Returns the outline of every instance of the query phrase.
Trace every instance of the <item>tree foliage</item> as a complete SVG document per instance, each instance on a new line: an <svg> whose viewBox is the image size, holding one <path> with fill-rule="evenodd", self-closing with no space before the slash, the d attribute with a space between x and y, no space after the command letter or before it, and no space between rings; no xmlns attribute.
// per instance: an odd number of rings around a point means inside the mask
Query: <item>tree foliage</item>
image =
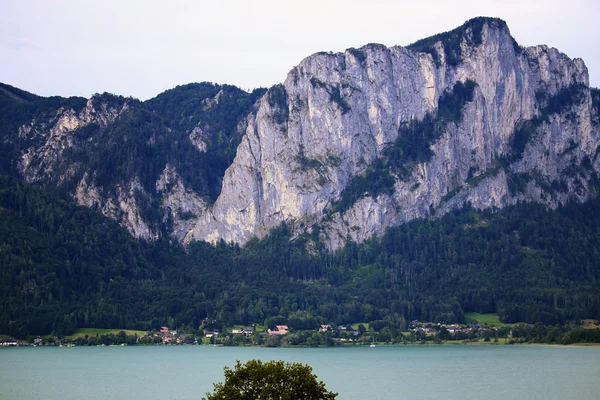
<svg viewBox="0 0 600 400"><path fill-rule="evenodd" d="M239 360L233 370L227 367L224 368L225 382L214 384L214 392L206 394L205 400L327 400L336 398L338 394L329 391L325 388L325 384L314 375L310 366L297 363L288 363L281 361L271 361L264 363L259 360L251 360L242 365Z"/></svg>
<svg viewBox="0 0 600 400"><path fill-rule="evenodd" d="M270 106L274 109L274 114L273 112L275 122L281 125L287 122L289 116L288 101L287 92L283 84L278 84L270 88L267 92L267 98Z"/></svg>
<svg viewBox="0 0 600 400"><path fill-rule="evenodd" d="M600 118L600 89L596 88L590 88L590 92L592 99L592 106L595 113L595 119Z"/></svg>
<svg viewBox="0 0 600 400"><path fill-rule="evenodd" d="M416 220L359 244L351 242L335 252L326 252L317 235L296 237L285 223L262 239L251 239L243 248L233 244L194 242L186 249L168 241L138 242L113 221L88 209L53 197L39 188L4 176L0 181L0 332L21 338L54 332L63 336L80 327L115 328L147 330L166 325L196 329L205 317L215 321L215 329L236 324L272 326L284 323L294 329L313 329L325 323L345 324L378 321L374 326L399 327L403 321L419 320L461 322L466 312L497 312L504 322L563 324L568 320L600 317L600 199L550 212L538 205L524 204L498 211L459 210L436 220Z"/></svg>
<svg viewBox="0 0 600 400"><path fill-rule="evenodd" d="M477 17L467 21L461 26L451 31L440 33L430 37L422 39L406 47L413 51L431 54L436 65L441 65L440 57L434 46L440 41L443 46L444 54L446 63L451 66L456 66L462 62L463 57L461 45L464 42L471 46L477 46L482 44L482 32L484 24L501 29L508 29L506 23L502 20L495 18L481 17ZM521 51L519 46L513 38L511 38L514 49L517 54Z"/></svg>

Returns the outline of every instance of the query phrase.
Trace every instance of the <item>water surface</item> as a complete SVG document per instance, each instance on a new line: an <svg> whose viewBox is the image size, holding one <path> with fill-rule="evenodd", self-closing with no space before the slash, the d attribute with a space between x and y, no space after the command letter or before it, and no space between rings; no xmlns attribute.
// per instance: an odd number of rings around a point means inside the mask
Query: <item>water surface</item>
<svg viewBox="0 0 600 400"><path fill-rule="evenodd" d="M600 399L600 347L503 346L395 346L306 349L231 348L206 346L88 347L62 348L16 348L0 349L0 399L94 400L201 399L214 383L223 380L223 367L235 365L236 360L262 359L307 363L330 390L338 392L340 400L389 399L483 399Z"/></svg>

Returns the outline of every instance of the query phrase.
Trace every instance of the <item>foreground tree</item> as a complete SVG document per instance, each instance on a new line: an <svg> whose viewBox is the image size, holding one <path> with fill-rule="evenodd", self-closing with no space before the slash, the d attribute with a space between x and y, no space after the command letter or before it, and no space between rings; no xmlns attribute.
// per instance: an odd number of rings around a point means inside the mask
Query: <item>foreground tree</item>
<svg viewBox="0 0 600 400"><path fill-rule="evenodd" d="M328 400L337 398L337 393L327 391L322 381L317 381L317 377L313 374L310 366L297 363L286 363L282 361L271 361L264 363L259 360L251 360L243 365L238 360L234 370L224 367L225 382L214 384L214 394L207 393L204 400Z"/></svg>

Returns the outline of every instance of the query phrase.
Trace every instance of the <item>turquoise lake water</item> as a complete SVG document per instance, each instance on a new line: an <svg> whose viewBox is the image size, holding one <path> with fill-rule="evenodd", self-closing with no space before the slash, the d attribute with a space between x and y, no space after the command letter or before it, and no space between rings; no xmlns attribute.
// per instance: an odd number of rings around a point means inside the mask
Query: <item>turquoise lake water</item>
<svg viewBox="0 0 600 400"><path fill-rule="evenodd" d="M394 346L303 349L234 348L203 346L32 348L0 348L0 399L90 400L109 399L137 400L160 399L200 400L212 387L212 383L223 380L223 366L234 366L236 360L260 359L264 361L281 360L306 363L312 366L315 374L326 383L328 389L339 393L338 399L503 399L600 399L600 347L503 346Z"/></svg>

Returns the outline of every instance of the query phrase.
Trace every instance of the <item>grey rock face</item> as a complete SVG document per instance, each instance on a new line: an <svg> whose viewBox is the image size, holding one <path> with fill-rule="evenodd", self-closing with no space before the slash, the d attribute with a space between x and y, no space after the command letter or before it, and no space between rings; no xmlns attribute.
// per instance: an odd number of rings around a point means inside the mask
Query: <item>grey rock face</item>
<svg viewBox="0 0 600 400"><path fill-rule="evenodd" d="M156 191L161 195L161 208L165 213L165 223L168 218L172 224L172 234L177 240L182 241L199 217L203 216L208 206L206 201L191 190L186 188L184 184L174 168L168 164L156 185Z"/></svg>
<svg viewBox="0 0 600 400"><path fill-rule="evenodd" d="M591 100L588 94L584 102L569 109L566 114L576 116L553 115L537 129L521 160L472 186L467 179L483 174L497 159L510 153L515 129L521 122L536 117L542 108L535 94L544 93L550 96L577 84L589 87L587 71L581 59L572 60L554 49L543 46L517 50L507 28L489 23L483 26L480 45L469 45L467 39L474 34L469 27L461 44L463 61L454 67L446 63L443 43L437 42L438 66L430 54L413 52L405 48L372 45L338 54L316 54L304 60L290 72L282 88L286 99L278 103L271 101L268 92L262 99L256 112L248 117L245 136L233 164L226 173L222 193L212 209L190 231L185 240L200 239L213 241L219 239L243 243L255 235L260 236L283 221L319 221L328 207L341 193L354 175L362 173L397 136L400 125L435 112L439 97L458 81L472 80L477 83L474 99L464 107L462 122L449 124L441 137L431 147L434 154L430 161L413 166L411 177L404 182L397 177L393 195L365 196L344 213L336 213L326 222L323 237L332 249L339 247L349 238L360 242L384 229L418 217L442 214L467 202L478 208L501 207L523 200L543 202L552 208L572 197L582 201L591 194L586 188L574 191L574 180L562 176L566 168L594 155L598 141L598 129L591 124ZM537 170L538 180L548 183L562 178L570 189L552 198L533 181L524 193L511 194L507 181L510 174ZM564 153L568 146L575 147L570 153Z"/></svg>
<svg viewBox="0 0 600 400"><path fill-rule="evenodd" d="M120 185L116 188L116 193L112 196L105 196L100 188L96 187L89 179L87 173L80 182L75 192L74 197L78 204L86 206L99 211L104 215L113 219L120 221L122 225L126 226L135 237L146 239L155 239L159 236L148 225L144 220L141 214L139 206L136 201L136 195L147 195L144 190L138 179L134 179L126 184Z"/></svg>
<svg viewBox="0 0 600 400"><path fill-rule="evenodd" d="M19 127L19 140L24 141L35 139L43 145L31 145L24 153L19 161L19 170L26 179L31 182L43 180L52 177L56 174L55 168L59 163L65 151L74 146L76 142L74 132L92 123L105 126L116 119L118 115L128 109L127 102L119 109L108 106L95 98L91 98L87 102L86 107L78 113L71 109L61 108L52 119L40 121L34 119L30 124Z"/></svg>

